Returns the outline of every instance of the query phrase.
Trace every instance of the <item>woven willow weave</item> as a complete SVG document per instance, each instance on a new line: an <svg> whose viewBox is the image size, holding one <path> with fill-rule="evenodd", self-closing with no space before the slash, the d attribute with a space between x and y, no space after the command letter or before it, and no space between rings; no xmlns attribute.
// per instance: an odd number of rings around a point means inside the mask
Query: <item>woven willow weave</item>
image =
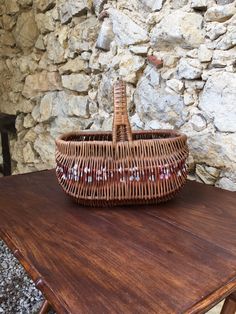
<svg viewBox="0 0 236 314"><path fill-rule="evenodd" d="M78 203L93 206L109 206L125 204L146 203L155 203L168 200L173 197L186 181L187 174L186 163L186 159L188 155L187 138L184 134L171 130L145 131L138 131L132 132L128 118L126 98L126 87L124 81L117 81L114 85L114 108L113 127L112 132L91 132L69 133L61 136L56 142L56 159L57 165L56 172L58 180L64 191L75 199Z"/></svg>

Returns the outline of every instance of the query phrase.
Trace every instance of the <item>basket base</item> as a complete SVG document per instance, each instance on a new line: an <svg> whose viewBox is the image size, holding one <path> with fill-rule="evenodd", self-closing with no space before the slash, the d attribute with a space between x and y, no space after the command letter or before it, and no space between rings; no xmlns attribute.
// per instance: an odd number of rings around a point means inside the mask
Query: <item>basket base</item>
<svg viewBox="0 0 236 314"><path fill-rule="evenodd" d="M125 199L119 200L120 199L115 200L111 200L87 199L80 199L72 197L77 204L82 205L88 207L107 207L122 206L139 205L146 204L144 205L157 204L162 203L170 200L176 196L183 187L183 185L178 189L173 192L162 197L149 199L129 199L123 200Z"/></svg>

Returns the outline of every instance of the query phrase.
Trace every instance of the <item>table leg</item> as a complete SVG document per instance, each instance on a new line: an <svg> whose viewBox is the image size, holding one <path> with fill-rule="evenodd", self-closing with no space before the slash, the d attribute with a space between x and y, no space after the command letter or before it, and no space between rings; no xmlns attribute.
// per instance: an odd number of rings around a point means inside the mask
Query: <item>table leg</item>
<svg viewBox="0 0 236 314"><path fill-rule="evenodd" d="M235 314L236 312L236 292L232 293L234 294L229 295L226 299L224 303L220 314Z"/></svg>
<svg viewBox="0 0 236 314"><path fill-rule="evenodd" d="M39 312L39 314L44 314L48 313L48 312L51 307L48 301L46 299L43 303Z"/></svg>
<svg viewBox="0 0 236 314"><path fill-rule="evenodd" d="M2 131L1 134L2 149L3 161L3 172L4 176L8 176L11 175L11 158L10 153L9 142L8 133L4 131Z"/></svg>

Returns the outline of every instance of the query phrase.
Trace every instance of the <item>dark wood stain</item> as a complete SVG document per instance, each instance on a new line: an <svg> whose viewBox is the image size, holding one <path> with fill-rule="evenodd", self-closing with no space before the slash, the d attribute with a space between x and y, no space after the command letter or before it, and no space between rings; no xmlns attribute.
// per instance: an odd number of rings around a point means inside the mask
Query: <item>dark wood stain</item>
<svg viewBox="0 0 236 314"><path fill-rule="evenodd" d="M15 128L15 124L16 116L2 113L0 113L0 127L1 141L2 149L3 161L3 165L0 165L0 169L4 176L8 176L11 175L11 160L9 144L9 133L14 133L16 132Z"/></svg>
<svg viewBox="0 0 236 314"><path fill-rule="evenodd" d="M42 172L12 177L5 177L0 180L0 234L33 279L38 287L58 313L104 314L109 313L156 313L160 314L177 313L203 313L236 289L236 194L189 181L181 194L171 201L161 205L108 208L89 208L79 206L66 197L58 185L53 171Z"/></svg>

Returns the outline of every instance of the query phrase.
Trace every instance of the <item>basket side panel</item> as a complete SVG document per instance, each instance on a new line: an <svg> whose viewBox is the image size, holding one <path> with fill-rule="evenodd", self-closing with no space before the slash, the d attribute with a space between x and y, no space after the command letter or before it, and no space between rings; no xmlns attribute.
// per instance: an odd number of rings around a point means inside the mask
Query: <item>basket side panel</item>
<svg viewBox="0 0 236 314"><path fill-rule="evenodd" d="M90 205L112 204L127 203L155 202L163 201L173 197L180 188L184 185L187 175L187 171L185 162L188 155L188 150L185 138L177 138L174 140L159 140L155 141L151 140L147 140L134 142L121 142L114 146L108 142L104 142L104 145L98 145L95 143L84 142L78 143L66 143L63 147L57 145L56 157L57 163L57 176L60 184L66 193L74 197L78 202Z"/></svg>

